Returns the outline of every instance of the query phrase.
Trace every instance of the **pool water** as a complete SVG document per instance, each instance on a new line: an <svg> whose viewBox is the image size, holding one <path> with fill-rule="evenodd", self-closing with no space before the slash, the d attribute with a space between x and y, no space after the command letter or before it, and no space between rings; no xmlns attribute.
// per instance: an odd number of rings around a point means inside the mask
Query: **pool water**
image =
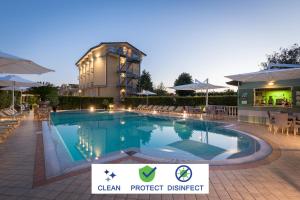
<svg viewBox="0 0 300 200"><path fill-rule="evenodd" d="M152 156L166 158L206 160L221 160L237 158L247 156L252 154L259 150L259 143L253 138L233 130L226 129L223 123L187 119L154 115L148 115L131 112L92 112L82 111L80 112L60 112L51 114L51 123L69 155L73 161L77 161L97 159L110 154L122 151L133 151Z"/></svg>

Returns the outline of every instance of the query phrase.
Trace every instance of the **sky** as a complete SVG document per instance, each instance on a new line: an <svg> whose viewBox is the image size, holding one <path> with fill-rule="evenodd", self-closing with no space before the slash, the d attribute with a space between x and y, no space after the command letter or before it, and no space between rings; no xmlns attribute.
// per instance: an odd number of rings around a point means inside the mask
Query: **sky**
<svg viewBox="0 0 300 200"><path fill-rule="evenodd" d="M115 41L127 41L147 54L142 63L142 69L149 71L156 86L161 82L166 86L172 86L179 74L183 72L191 73L193 79L204 80L208 77L211 84L225 85L228 80L223 76L260 70L260 63L266 60L266 55L276 51L281 47L288 47L295 43L300 43L300 28L299 24L300 14L300 0L225 0L202 0L184 0L180 1L172 0L93 0L34 0L0 0L0 51L24 58L30 59L41 65L55 70L55 72L42 75L23 75L23 77L36 81L46 81L59 85L63 83L78 83L78 71L74 63L90 48L102 42Z"/></svg>

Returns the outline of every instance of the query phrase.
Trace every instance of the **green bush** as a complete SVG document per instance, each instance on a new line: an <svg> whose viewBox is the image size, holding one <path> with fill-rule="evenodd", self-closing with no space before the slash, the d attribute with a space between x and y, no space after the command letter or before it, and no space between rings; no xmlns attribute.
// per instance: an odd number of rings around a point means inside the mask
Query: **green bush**
<svg viewBox="0 0 300 200"><path fill-rule="evenodd" d="M149 96L148 99L148 105L157 105L178 106L200 106L205 105L206 97L204 96L189 97L171 96ZM237 104L237 96L233 95L229 95L231 96L211 96L208 98L209 102L209 105L219 105L232 106L236 106ZM146 104L147 100L147 97L126 97L123 102L126 107L132 106L135 107L141 104Z"/></svg>
<svg viewBox="0 0 300 200"><path fill-rule="evenodd" d="M0 109L7 108L11 106L12 104L12 91L5 91L0 90ZM15 105L19 105L20 103L20 92L16 91L15 92Z"/></svg>
<svg viewBox="0 0 300 200"><path fill-rule="evenodd" d="M111 97L87 97L69 96L59 96L59 102L58 109L65 110L74 109L78 109L81 107L82 109L86 109L90 107L91 106L93 106L97 109L101 108L105 108L107 107L106 102L111 103L113 103L113 98Z"/></svg>

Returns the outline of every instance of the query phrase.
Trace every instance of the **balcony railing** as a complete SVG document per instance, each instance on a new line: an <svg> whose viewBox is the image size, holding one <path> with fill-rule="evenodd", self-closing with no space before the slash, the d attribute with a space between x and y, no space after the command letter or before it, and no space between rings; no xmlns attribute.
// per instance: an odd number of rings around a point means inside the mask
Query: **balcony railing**
<svg viewBox="0 0 300 200"><path fill-rule="evenodd" d="M108 54L110 53L115 54L126 57L128 62L140 62L141 60L139 56L135 53L130 54L132 55L127 54L129 53L122 50L124 49L120 48L118 49L111 47L107 49L106 53Z"/></svg>

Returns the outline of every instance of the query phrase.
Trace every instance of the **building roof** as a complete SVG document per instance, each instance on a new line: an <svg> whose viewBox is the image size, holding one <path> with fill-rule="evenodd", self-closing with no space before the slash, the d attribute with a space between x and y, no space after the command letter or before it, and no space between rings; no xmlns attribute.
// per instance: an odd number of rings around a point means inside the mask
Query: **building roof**
<svg viewBox="0 0 300 200"><path fill-rule="evenodd" d="M225 77L230 79L234 81L245 82L256 82L273 81L284 80L299 79L300 77L300 68L294 68L296 67L292 68L276 69L260 70L262 71L248 73L225 76Z"/></svg>
<svg viewBox="0 0 300 200"><path fill-rule="evenodd" d="M131 47L139 52L145 56L148 56L145 53L129 43L130 42L101 42L101 43L89 49L76 63L76 65L91 51L97 48L98 48L103 45L107 45L120 44L125 44Z"/></svg>
<svg viewBox="0 0 300 200"><path fill-rule="evenodd" d="M296 68L300 68L300 64L276 64L272 63L268 65L267 68L270 69L281 69Z"/></svg>

